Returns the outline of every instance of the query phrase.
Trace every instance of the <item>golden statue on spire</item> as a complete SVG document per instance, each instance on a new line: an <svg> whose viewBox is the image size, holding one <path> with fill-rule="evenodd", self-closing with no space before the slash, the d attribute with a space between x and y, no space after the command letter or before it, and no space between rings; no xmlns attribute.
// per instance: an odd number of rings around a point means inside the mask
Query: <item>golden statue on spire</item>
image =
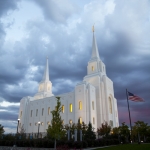
<svg viewBox="0 0 150 150"><path fill-rule="evenodd" d="M92 27L92 31L94 32L94 24Z"/></svg>

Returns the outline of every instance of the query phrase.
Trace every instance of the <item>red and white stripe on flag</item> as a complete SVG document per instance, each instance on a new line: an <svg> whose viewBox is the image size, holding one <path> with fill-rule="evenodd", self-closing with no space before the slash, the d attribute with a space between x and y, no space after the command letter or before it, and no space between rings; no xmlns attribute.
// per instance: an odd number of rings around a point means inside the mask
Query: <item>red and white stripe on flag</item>
<svg viewBox="0 0 150 150"><path fill-rule="evenodd" d="M132 101L139 102L143 102L144 100L144 99L138 96L133 94L133 93L128 92L128 99Z"/></svg>

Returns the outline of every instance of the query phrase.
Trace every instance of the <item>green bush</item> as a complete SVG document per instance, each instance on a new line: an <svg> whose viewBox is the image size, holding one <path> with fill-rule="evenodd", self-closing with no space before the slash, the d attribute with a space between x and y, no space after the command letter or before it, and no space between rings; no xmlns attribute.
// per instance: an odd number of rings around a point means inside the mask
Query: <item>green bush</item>
<svg viewBox="0 0 150 150"><path fill-rule="evenodd" d="M79 149L83 148L83 143L79 141L75 141L77 142L74 142L73 146L75 146L73 147Z"/></svg>
<svg viewBox="0 0 150 150"><path fill-rule="evenodd" d="M87 148L88 147L88 143L86 141L82 141L83 147L83 148Z"/></svg>

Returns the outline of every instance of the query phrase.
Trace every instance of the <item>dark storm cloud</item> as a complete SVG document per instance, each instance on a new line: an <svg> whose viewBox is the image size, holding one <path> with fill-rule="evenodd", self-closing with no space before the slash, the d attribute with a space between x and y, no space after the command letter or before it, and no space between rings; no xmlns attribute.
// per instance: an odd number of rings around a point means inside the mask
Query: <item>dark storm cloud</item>
<svg viewBox="0 0 150 150"><path fill-rule="evenodd" d="M10 110L12 111L9 111L5 110L7 111L1 111L0 115L0 119L3 120L17 120L18 116L18 113L19 109L18 108L14 111Z"/></svg>

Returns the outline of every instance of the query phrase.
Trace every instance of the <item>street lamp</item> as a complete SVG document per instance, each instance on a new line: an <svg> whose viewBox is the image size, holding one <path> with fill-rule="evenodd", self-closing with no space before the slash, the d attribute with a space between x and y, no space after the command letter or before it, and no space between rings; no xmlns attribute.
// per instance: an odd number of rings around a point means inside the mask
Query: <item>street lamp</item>
<svg viewBox="0 0 150 150"><path fill-rule="evenodd" d="M39 132L40 124L41 122L39 120L38 125L38 139L39 137Z"/></svg>
<svg viewBox="0 0 150 150"><path fill-rule="evenodd" d="M17 131L18 134L18 130L19 124L20 119L18 119Z"/></svg>

